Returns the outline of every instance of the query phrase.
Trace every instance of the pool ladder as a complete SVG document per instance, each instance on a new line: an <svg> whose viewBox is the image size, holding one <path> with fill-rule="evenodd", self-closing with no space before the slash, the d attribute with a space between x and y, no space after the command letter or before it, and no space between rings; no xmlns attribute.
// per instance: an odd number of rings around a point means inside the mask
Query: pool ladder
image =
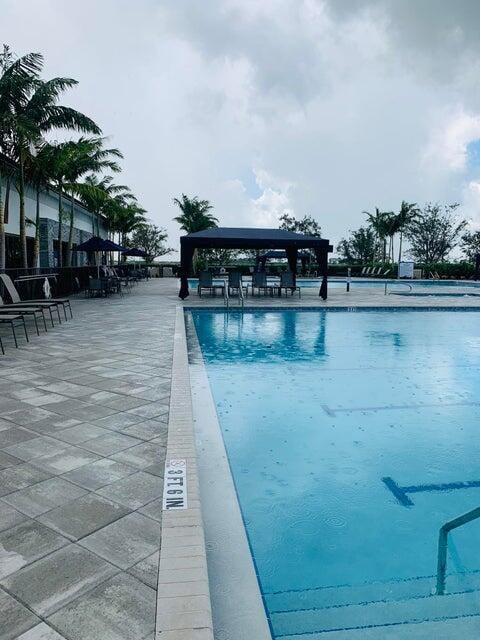
<svg viewBox="0 0 480 640"><path fill-rule="evenodd" d="M228 289L228 285L227 281L225 281L224 292L224 305L228 311L230 304L230 299ZM240 286L238 289L239 292L238 297L238 301L239 307L240 305L243 311L244 305L244 294L243 287L240 282Z"/></svg>
<svg viewBox="0 0 480 640"><path fill-rule="evenodd" d="M447 562L447 553L448 535L450 531L480 518L480 507L478 507L445 523L439 530L437 562L437 572L436 595L445 595L446 570Z"/></svg>

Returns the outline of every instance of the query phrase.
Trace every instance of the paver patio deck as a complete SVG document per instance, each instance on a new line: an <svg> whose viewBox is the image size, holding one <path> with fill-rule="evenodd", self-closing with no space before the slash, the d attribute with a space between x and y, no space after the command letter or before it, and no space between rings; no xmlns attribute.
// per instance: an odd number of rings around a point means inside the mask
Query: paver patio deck
<svg viewBox="0 0 480 640"><path fill-rule="evenodd" d="M0 359L0 640L22 639L152 640L154 632L163 471L168 426L175 314L179 299L176 279L143 282L123 298L73 300L74 319L36 338L31 331L31 342L14 349L6 331L4 342L8 353ZM411 298L389 295L370 289L346 291L332 290L326 303L319 299L317 290L304 291L302 298L247 298L246 306L357 307L367 306L480 307L479 298ZM223 306L222 298L198 297L193 292L183 306Z"/></svg>
<svg viewBox="0 0 480 640"><path fill-rule="evenodd" d="M30 343L14 348L7 331L3 331L6 355L0 358L0 627L0 639L57 639L134 640L153 637L161 518L161 501L168 416L176 297L159 295L166 284L152 281L140 284L122 298L73 300L74 319L37 336L30 332Z"/></svg>

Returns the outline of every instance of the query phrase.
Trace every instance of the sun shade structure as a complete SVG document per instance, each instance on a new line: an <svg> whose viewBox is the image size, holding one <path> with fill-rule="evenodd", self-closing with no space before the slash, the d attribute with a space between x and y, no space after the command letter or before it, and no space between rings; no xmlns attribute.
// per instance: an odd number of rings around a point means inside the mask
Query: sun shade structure
<svg viewBox="0 0 480 640"><path fill-rule="evenodd" d="M280 229L238 228L215 227L207 230L189 234L180 238L181 256L181 283L179 297L184 300L189 294L188 277L192 269L193 256L196 249L222 249L285 250L291 272L296 275L298 252L303 249L312 249L315 254L322 280L319 295L325 300L327 296L327 285L328 253L334 251L328 240Z"/></svg>

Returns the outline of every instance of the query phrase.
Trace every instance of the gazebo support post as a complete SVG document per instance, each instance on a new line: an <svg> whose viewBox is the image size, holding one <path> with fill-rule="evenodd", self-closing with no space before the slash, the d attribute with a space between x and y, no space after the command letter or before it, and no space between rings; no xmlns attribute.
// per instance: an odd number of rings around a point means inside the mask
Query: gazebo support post
<svg viewBox="0 0 480 640"><path fill-rule="evenodd" d="M297 267L298 249L295 247L287 247L286 252L289 268L293 275L294 285L296 281Z"/></svg>
<svg viewBox="0 0 480 640"><path fill-rule="evenodd" d="M328 266L328 253L321 249L316 249L315 251L320 273L322 280L319 292L319 296L324 300L326 300L328 296L328 282L327 278Z"/></svg>
<svg viewBox="0 0 480 640"><path fill-rule="evenodd" d="M191 271L193 263L194 248L190 245L188 245L182 242L183 238L181 238L181 259L180 276L181 284L179 293L179 297L183 300L189 296L189 290L188 277Z"/></svg>

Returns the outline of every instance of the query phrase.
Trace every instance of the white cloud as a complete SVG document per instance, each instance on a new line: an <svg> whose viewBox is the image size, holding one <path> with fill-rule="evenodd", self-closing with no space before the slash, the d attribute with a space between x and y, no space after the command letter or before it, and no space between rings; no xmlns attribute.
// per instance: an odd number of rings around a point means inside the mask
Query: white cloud
<svg viewBox="0 0 480 640"><path fill-rule="evenodd" d="M46 54L46 75L71 75L81 82L68 101L94 117L125 155L123 182L130 184L154 221L167 227L173 246L179 235L172 198L183 192L212 200L219 221L230 226L275 224L283 210L317 217L325 235L335 242L348 230L365 222L361 212L377 206L389 210L398 208L402 198L412 202L462 200L470 216L478 205L476 185L480 180L466 165L466 145L480 135L478 80L480 3L475 0L454 3L448 0L210 0L204 4L190 0L171 2L112 0L85 0L80 4L49 0L24 3L0 0L3 31L15 51L40 50ZM244 176L254 173L258 192L248 189Z"/></svg>
<svg viewBox="0 0 480 640"><path fill-rule="evenodd" d="M425 169L429 171L461 172L467 170L467 150L468 144L480 138L480 115L465 112L460 106L454 113L442 114L432 129L429 143L423 158Z"/></svg>

